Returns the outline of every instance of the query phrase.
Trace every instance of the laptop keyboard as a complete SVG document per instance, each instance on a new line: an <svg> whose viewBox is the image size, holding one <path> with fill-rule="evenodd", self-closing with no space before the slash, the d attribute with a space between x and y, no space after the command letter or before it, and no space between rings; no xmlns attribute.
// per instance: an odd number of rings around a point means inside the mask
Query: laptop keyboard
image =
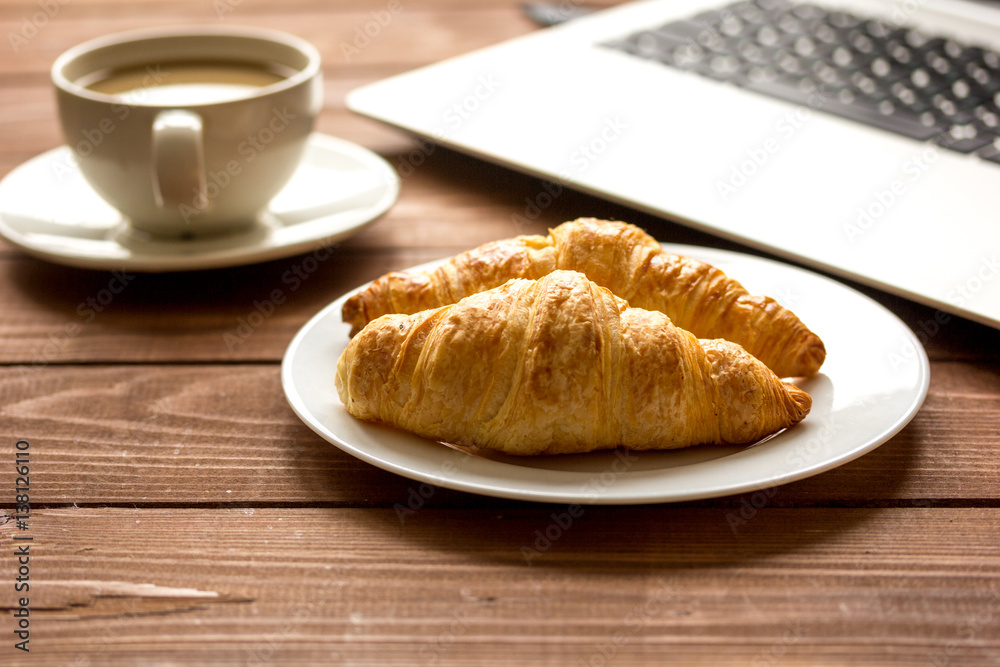
<svg viewBox="0 0 1000 667"><path fill-rule="evenodd" d="M800 105L862 123L920 141L932 141L948 149L977 156L1000 165L1000 53L894 24L785 0L746 0L632 35L603 45Z"/></svg>

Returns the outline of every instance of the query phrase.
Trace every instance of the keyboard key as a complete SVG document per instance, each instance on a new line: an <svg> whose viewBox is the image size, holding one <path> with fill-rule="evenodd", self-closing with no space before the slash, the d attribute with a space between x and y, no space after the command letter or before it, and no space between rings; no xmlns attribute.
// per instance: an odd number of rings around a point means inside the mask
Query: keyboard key
<svg viewBox="0 0 1000 667"><path fill-rule="evenodd" d="M688 39L656 31L651 31L636 35L621 42L608 45L641 57L657 60L664 60L669 64L673 64L673 53L678 49L697 44Z"/></svg>
<svg viewBox="0 0 1000 667"><path fill-rule="evenodd" d="M749 82L755 84L773 81L777 79L779 75L775 68L766 66L753 66L749 68L745 76L741 79L737 79L736 83L742 85Z"/></svg>
<svg viewBox="0 0 1000 667"><path fill-rule="evenodd" d="M1000 53L992 51L982 50L979 53L979 60L986 68L995 72L1000 71Z"/></svg>
<svg viewBox="0 0 1000 667"><path fill-rule="evenodd" d="M965 47L952 40L946 40L942 47L944 52L947 57L953 60L961 60L971 58L967 55Z"/></svg>
<svg viewBox="0 0 1000 667"><path fill-rule="evenodd" d="M803 3L796 6L792 9L792 13L797 17L805 21L818 21L827 18L827 11L824 9L815 5L807 4Z"/></svg>
<svg viewBox="0 0 1000 667"><path fill-rule="evenodd" d="M760 8L766 12L772 12L787 11L793 9L793 4L788 0L756 0L755 4Z"/></svg>
<svg viewBox="0 0 1000 667"><path fill-rule="evenodd" d="M895 28L889 24L875 20L862 22L860 28L873 38L879 40L886 40L896 32Z"/></svg>
<svg viewBox="0 0 1000 667"><path fill-rule="evenodd" d="M720 17L717 26L719 33L725 37L733 38L745 35L748 31L748 24L735 15L728 13Z"/></svg>
<svg viewBox="0 0 1000 667"><path fill-rule="evenodd" d="M876 53L875 41L868 35L863 32L856 30L851 33L848 37L849 45L857 52L866 55L870 55Z"/></svg>
<svg viewBox="0 0 1000 667"><path fill-rule="evenodd" d="M977 122L981 123L983 127L992 128L1000 128L1000 112L994 104L990 103L985 103L973 110L973 115L977 118Z"/></svg>
<svg viewBox="0 0 1000 667"><path fill-rule="evenodd" d="M772 47L778 45L781 39L781 35L775 27L769 25L765 25L759 29L756 35L757 42L761 45L767 47Z"/></svg>
<svg viewBox="0 0 1000 667"><path fill-rule="evenodd" d="M858 57L861 54L857 54L847 47L841 46L835 49L831 55L830 61L839 68L846 69L863 63L862 59Z"/></svg>
<svg viewBox="0 0 1000 667"><path fill-rule="evenodd" d="M681 69L692 69L697 67L705 61L706 57L706 53L699 45L692 43L687 43L674 48L670 55L672 64Z"/></svg>
<svg viewBox="0 0 1000 667"><path fill-rule="evenodd" d="M844 87L849 81L849 75L846 71L831 66L824 62L815 62L812 69L817 82L827 86Z"/></svg>
<svg viewBox="0 0 1000 667"><path fill-rule="evenodd" d="M901 42L893 40L887 44L885 49L887 56L900 65L905 66L909 66L913 61L913 51Z"/></svg>
<svg viewBox="0 0 1000 667"><path fill-rule="evenodd" d="M913 48L919 50L931 50L939 47L943 44L944 40L939 38L933 38L920 31L911 29L904 32L904 40Z"/></svg>
<svg viewBox="0 0 1000 667"><path fill-rule="evenodd" d="M713 77L725 80L730 79L739 73L742 66L740 59L729 55L715 55L707 63Z"/></svg>
<svg viewBox="0 0 1000 667"><path fill-rule="evenodd" d="M835 11L828 14L828 19L831 26L842 29L852 29L858 27L863 22L857 17L848 13L840 11Z"/></svg>
<svg viewBox="0 0 1000 667"><path fill-rule="evenodd" d="M786 34L798 37L805 33L805 28L801 20L792 14L785 14L780 17L776 23L777 28Z"/></svg>
<svg viewBox="0 0 1000 667"><path fill-rule="evenodd" d="M799 55L808 57L814 55L817 51L816 43L810 37L802 36L796 39L792 45L793 51Z"/></svg>
<svg viewBox="0 0 1000 667"><path fill-rule="evenodd" d="M840 44L840 35L836 30L826 23L821 23L815 25L811 36L817 41L828 46L831 46Z"/></svg>
<svg viewBox="0 0 1000 667"><path fill-rule="evenodd" d="M995 140L1000 139L1000 125L999 127L996 118L990 120L984 119L977 119L974 123L979 133L991 137Z"/></svg>
<svg viewBox="0 0 1000 667"><path fill-rule="evenodd" d="M767 23L768 19L768 15L755 5L744 3L736 5L733 9L734 13L741 19L748 24L752 26L758 26Z"/></svg>
<svg viewBox="0 0 1000 667"><path fill-rule="evenodd" d="M912 72L909 78L914 89L919 91L923 94L931 94L948 86L948 82L925 68L918 68Z"/></svg>
<svg viewBox="0 0 1000 667"><path fill-rule="evenodd" d="M724 14L724 9L714 9L712 10L707 10L695 15L692 20L695 22L707 25L714 25L718 23Z"/></svg>
<svg viewBox="0 0 1000 667"><path fill-rule="evenodd" d="M662 26L655 31L658 34L668 38L693 42L701 44L699 37L705 34L710 34L711 31L707 29L706 25L692 20L693 21L680 21L667 24Z"/></svg>
<svg viewBox="0 0 1000 667"><path fill-rule="evenodd" d="M855 72L850 78L851 84L861 93L868 96L873 95L878 92L883 90L877 81L870 77L860 72Z"/></svg>
<svg viewBox="0 0 1000 667"><path fill-rule="evenodd" d="M993 144L995 139L995 135L980 132L974 124L954 126L945 134L937 139L938 144L951 150L963 153L971 153Z"/></svg>
<svg viewBox="0 0 1000 667"><path fill-rule="evenodd" d="M998 164L1000 164L1000 139L989 146L986 147L977 152L977 156L985 160Z"/></svg>

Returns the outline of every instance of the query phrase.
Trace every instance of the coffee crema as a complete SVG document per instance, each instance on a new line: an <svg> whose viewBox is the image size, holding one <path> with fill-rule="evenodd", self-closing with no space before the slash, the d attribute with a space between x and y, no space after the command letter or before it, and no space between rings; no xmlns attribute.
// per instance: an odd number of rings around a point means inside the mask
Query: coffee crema
<svg viewBox="0 0 1000 667"><path fill-rule="evenodd" d="M179 62L175 63L154 63L98 72L76 82L93 91L119 98L124 104L183 105L219 103L239 99L259 89L285 80L293 71L281 72L275 67L242 62Z"/></svg>

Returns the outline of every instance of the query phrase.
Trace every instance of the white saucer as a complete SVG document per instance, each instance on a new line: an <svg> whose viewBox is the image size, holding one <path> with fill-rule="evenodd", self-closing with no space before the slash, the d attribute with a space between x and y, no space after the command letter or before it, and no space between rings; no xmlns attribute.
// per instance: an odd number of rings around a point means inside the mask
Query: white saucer
<svg viewBox="0 0 1000 667"><path fill-rule="evenodd" d="M259 224L231 235L183 240L160 239L131 233L120 213L98 196L82 178L69 148L65 146L45 152L15 169L0 182L0 234L31 255L62 264L90 269L153 272L208 269L266 261L297 254L341 240L355 233L389 209L399 196L399 179L394 169L378 155L355 144L317 132L309 138L303 161L288 185L275 198Z"/></svg>
<svg viewBox="0 0 1000 667"><path fill-rule="evenodd" d="M521 457L463 451L395 429L362 422L348 415L334 387L337 361L348 343L350 326L342 321L341 308L353 291L339 298L307 322L289 345L282 363L282 383L288 402L303 422L324 439L359 459L417 481L485 495L525 500L567 503L620 504L674 502L753 492L815 475L844 464L871 451L900 431L919 410L928 392L930 368L926 354L912 331L890 311L866 296L834 280L785 264L738 253L693 246L663 245L666 250L711 263L754 293L770 295L792 310L824 340L829 354L819 374L797 383L813 397L812 410L804 421L752 446L705 446L677 450L630 453L606 451L580 455Z"/></svg>

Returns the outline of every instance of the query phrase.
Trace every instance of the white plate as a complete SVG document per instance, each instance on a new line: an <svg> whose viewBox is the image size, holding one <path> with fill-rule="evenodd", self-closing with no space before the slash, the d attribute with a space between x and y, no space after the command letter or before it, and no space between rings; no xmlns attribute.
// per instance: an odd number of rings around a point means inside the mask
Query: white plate
<svg viewBox="0 0 1000 667"><path fill-rule="evenodd" d="M131 234L120 213L98 196L83 179L68 147L52 149L19 166L0 182L0 234L29 254L57 263L92 269L155 272L208 269L259 262L294 255L347 238L388 210L399 196L399 179L392 167L373 152L336 137L315 133L310 137L302 163L286 187L274 198L262 222L243 232L203 239L169 240Z"/></svg>
<svg viewBox="0 0 1000 667"><path fill-rule="evenodd" d="M909 328L881 305L850 288L809 271L742 254L700 247L664 245L664 249L712 263L755 294L767 294L793 310L825 343L829 354L820 374L798 384L813 396L812 411L803 422L753 446L702 447L660 452L597 452L583 455L528 457L472 454L390 428L375 426L350 417L340 402L334 384L336 362L348 342L349 326L341 320L341 307L349 294L335 301L309 321L292 340L282 363L282 380L287 399L298 416L320 436L361 460L420 482L497 497L565 503L627 504L691 500L754 491L805 478L841 465L871 451L902 429L922 405L929 385L929 362L923 349Z"/></svg>

